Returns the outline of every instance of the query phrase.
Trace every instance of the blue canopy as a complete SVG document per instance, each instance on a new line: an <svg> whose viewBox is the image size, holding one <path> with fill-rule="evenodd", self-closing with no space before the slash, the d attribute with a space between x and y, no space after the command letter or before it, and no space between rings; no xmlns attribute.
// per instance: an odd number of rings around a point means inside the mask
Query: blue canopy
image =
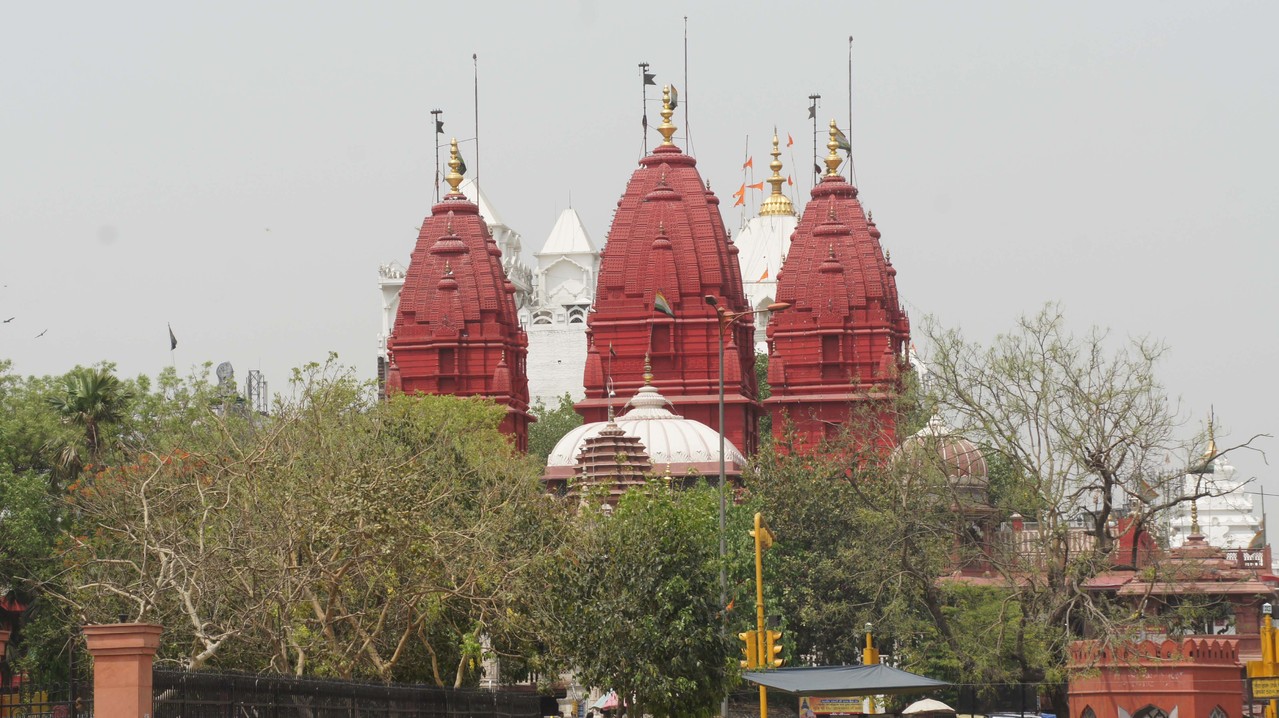
<svg viewBox="0 0 1279 718"><path fill-rule="evenodd" d="M874 665L798 667L746 672L743 678L754 683L801 696L846 696L917 693L949 686L949 683L929 678L881 664Z"/></svg>

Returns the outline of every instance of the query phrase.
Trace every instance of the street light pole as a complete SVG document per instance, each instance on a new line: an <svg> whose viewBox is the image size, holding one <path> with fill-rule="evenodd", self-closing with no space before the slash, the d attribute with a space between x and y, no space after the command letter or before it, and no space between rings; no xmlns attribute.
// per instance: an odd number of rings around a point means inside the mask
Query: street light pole
<svg viewBox="0 0 1279 718"><path fill-rule="evenodd" d="M721 305L714 295L704 295L705 302L716 309L718 324L718 447L719 451L718 470L718 488L719 576L721 620L721 632L723 639L727 639L727 586L726 563L726 504L725 417L725 386L724 381L725 333L738 319L756 314L761 310L750 310L739 312L731 312ZM765 311L780 312L790 307L790 303L778 302L769 305ZM721 702L721 717L727 718L728 699L726 694Z"/></svg>

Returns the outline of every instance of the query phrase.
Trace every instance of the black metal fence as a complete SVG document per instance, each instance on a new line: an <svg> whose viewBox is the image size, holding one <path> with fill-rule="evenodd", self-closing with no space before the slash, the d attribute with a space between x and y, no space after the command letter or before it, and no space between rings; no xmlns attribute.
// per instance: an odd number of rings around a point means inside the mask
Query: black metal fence
<svg viewBox="0 0 1279 718"><path fill-rule="evenodd" d="M374 684L286 677L155 670L153 674L153 718L540 718L539 696L528 692L449 689L420 685L411 686Z"/></svg>
<svg viewBox="0 0 1279 718"><path fill-rule="evenodd" d="M71 685L64 683L54 686L39 686L24 682L20 688L0 690L0 718L92 718L93 712L92 689L90 684Z"/></svg>

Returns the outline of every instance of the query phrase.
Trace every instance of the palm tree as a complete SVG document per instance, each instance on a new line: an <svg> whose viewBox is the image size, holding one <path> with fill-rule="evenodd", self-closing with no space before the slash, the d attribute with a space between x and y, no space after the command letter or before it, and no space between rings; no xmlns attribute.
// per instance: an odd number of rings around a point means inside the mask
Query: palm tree
<svg viewBox="0 0 1279 718"><path fill-rule="evenodd" d="M91 461L97 459L103 440L101 429L102 425L117 422L124 418L128 406L133 396L133 392L107 369L102 367L74 369L64 377L64 391L49 398L49 403L59 414L64 424L79 426L84 430L85 444ZM71 463L72 455L67 454L69 448L74 454L74 447L63 447L64 465Z"/></svg>

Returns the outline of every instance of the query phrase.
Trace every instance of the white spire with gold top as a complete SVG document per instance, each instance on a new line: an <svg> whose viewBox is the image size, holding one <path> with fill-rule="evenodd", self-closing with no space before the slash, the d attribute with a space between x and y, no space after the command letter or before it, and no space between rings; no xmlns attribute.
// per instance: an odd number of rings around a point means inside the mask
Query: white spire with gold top
<svg viewBox="0 0 1279 718"><path fill-rule="evenodd" d="M775 131L773 138L770 167L773 175L766 181L772 185L771 193L761 204L758 216L747 221L734 240L738 249L745 293L753 309L762 309L775 302L777 278L790 243L790 238L797 225L798 219L792 202L781 190L786 180L781 173L783 165L780 159L779 139ZM763 339L762 330L768 322L768 312L762 311L755 315L757 338ZM755 349L762 353L766 351L762 340Z"/></svg>

